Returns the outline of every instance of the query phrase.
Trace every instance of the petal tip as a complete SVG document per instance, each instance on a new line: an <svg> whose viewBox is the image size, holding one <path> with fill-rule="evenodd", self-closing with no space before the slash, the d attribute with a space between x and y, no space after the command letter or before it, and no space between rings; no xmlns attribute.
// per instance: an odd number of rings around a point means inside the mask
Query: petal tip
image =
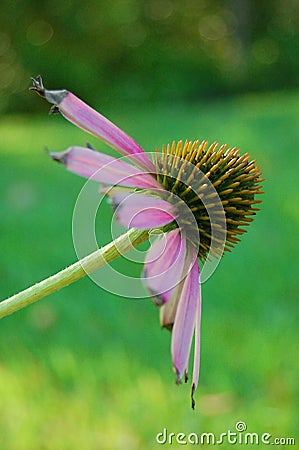
<svg viewBox="0 0 299 450"><path fill-rule="evenodd" d="M42 79L41 75L37 75L34 79L34 77L31 77L31 80L33 84L33 86L29 87L29 90L32 90L38 93L39 96L45 97L45 88L44 88Z"/></svg>
<svg viewBox="0 0 299 450"><path fill-rule="evenodd" d="M54 104L54 108L51 108L50 113L55 113L59 112L59 109L57 105L59 105L69 93L68 91L64 89L60 90L48 90L44 88L42 77L39 75L37 75L36 78L32 77L31 78L33 85L29 89L34 91L38 93L41 97L46 98L46 100L50 103Z"/></svg>
<svg viewBox="0 0 299 450"><path fill-rule="evenodd" d="M175 383L178 385L182 384L182 376L177 368L174 365L174 369L176 374L176 378Z"/></svg>
<svg viewBox="0 0 299 450"><path fill-rule="evenodd" d="M68 151L58 152L50 152L49 149L46 149L46 151L51 158L53 160L61 164L66 165L67 165L67 163Z"/></svg>
<svg viewBox="0 0 299 450"><path fill-rule="evenodd" d="M185 383L187 383L189 378L188 375L187 369L184 374L184 379Z"/></svg>
<svg viewBox="0 0 299 450"><path fill-rule="evenodd" d="M196 404L195 402L194 395L196 388L195 384L193 382L191 389L191 406L194 411L195 409L195 404Z"/></svg>

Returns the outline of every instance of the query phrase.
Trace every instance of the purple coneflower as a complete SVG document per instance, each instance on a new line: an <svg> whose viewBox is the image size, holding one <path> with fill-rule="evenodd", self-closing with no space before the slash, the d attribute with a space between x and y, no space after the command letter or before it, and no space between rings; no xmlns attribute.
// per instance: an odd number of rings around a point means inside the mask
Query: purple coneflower
<svg viewBox="0 0 299 450"><path fill-rule="evenodd" d="M161 325L172 332L171 352L177 383L188 379L188 366L193 337L195 335L193 371L191 391L192 405L194 409L194 393L198 385L200 357L201 290L199 260L204 263L208 256L221 256L223 250L229 251L239 240L238 236L246 231L241 227L249 224L258 209L252 206L261 202L253 197L260 192L260 170L247 154L240 156L240 150L215 143L209 146L206 141L183 141L162 147L162 153L157 152L153 162L135 141L104 117L67 90L46 90L40 76L33 80L33 90L53 104L51 112L59 112L68 120L106 143L121 154L129 157L132 164L95 151L90 148L75 146L58 153L50 153L51 157L64 165L69 170L77 174L111 186L120 186L127 188L122 192L112 187L109 193L120 224L145 230L159 229L164 233L151 246L147 253L144 264L143 279L155 303L160 309ZM221 218L221 211L217 211L217 201L224 211L225 223L217 220L217 213ZM186 204L195 220L187 220L184 211ZM216 220L212 224L210 210L214 209ZM213 188L212 192L207 189L209 183ZM213 226L216 233L212 233Z"/></svg>

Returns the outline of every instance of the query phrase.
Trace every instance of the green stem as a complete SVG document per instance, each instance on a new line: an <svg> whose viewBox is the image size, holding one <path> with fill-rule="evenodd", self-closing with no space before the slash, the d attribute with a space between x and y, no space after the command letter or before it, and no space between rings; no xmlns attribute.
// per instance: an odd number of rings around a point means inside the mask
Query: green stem
<svg viewBox="0 0 299 450"><path fill-rule="evenodd" d="M0 318L7 316L63 288L92 272L143 242L148 241L148 231L139 230L132 228L126 233L118 238L114 241L101 248L63 270L48 278L5 300L0 303Z"/></svg>

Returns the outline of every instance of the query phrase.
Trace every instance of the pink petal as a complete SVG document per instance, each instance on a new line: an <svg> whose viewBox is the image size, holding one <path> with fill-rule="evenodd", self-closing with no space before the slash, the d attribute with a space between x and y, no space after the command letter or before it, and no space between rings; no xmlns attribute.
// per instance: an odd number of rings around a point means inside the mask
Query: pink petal
<svg viewBox="0 0 299 450"><path fill-rule="evenodd" d="M50 153L52 158L64 164L68 170L86 178L92 177L93 180L114 185L120 184L128 187L147 188L158 188L162 189L162 187L158 181L150 175L145 173L136 167L121 160L116 159L108 155L86 148L74 146L63 152L55 153Z"/></svg>
<svg viewBox="0 0 299 450"><path fill-rule="evenodd" d="M181 236L183 252L180 253L180 257L181 256L185 255L185 260L182 261L180 269L176 276L178 283L175 288L163 294L163 298L167 301L160 308L160 320L161 326L171 331L172 331L176 315L177 309L185 279L189 268L186 264L186 247L187 243L185 235Z"/></svg>
<svg viewBox="0 0 299 450"><path fill-rule="evenodd" d="M197 387L198 383L200 367L200 337L201 315L202 303L201 290L201 286L199 281L199 291L197 307L196 311L195 328L195 335L194 358L193 372L192 381L191 393L192 405L193 410L195 406L194 393Z"/></svg>
<svg viewBox="0 0 299 450"><path fill-rule="evenodd" d="M175 208L171 204L157 197L145 194L137 193L133 193L129 195L123 194L117 194L112 198L112 202L116 208L116 212L117 220L123 225L127 227L134 227L147 230L153 228L158 228L171 222L176 218Z"/></svg>
<svg viewBox="0 0 299 450"><path fill-rule="evenodd" d="M160 306L168 301L172 294L173 290L180 280L180 275L183 270L186 253L186 239L181 237L181 233L179 229L175 229L157 238L147 253L144 266L144 282L154 298L157 305Z"/></svg>
<svg viewBox="0 0 299 450"><path fill-rule="evenodd" d="M191 346L195 323L195 319L199 295L199 269L196 252L193 247L189 246L186 261L188 267L190 267L190 261L192 266L184 282L174 322L171 347L172 351L173 362L177 375L177 382L180 382L185 372L188 368L188 364Z"/></svg>
<svg viewBox="0 0 299 450"><path fill-rule="evenodd" d="M102 115L96 111L70 92L66 91L67 93L59 103L58 102L59 109L66 119L73 123L87 132L97 137L103 141L123 155L136 155L136 159L142 166L150 171L154 171L154 165L148 158L143 149L129 136Z"/></svg>

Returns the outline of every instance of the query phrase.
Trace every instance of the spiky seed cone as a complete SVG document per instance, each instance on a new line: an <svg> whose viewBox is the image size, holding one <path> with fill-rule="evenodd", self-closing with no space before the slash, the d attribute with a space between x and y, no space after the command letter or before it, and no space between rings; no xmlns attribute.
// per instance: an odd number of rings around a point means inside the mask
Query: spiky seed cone
<svg viewBox="0 0 299 450"><path fill-rule="evenodd" d="M226 224L226 236L224 249L228 251L241 240L237 236L247 232L243 227L247 226L253 221L253 217L259 209L255 205L262 202L254 197L262 193L260 184L262 181L260 168L255 165L255 160L250 160L249 154L240 155L240 150L235 147L229 147L225 144L220 146L216 141L209 146L207 141L190 141L186 140L184 144L181 140L162 147L162 154L157 153L156 161L157 173L157 178L166 188L169 192L173 193L185 202L194 215L198 228L200 239L198 255L201 261L205 260L210 250L211 240L211 226L208 212L215 207L215 200L217 196L209 191L204 180L206 176L215 189L224 208ZM218 225L219 243L223 242L223 223ZM215 248L213 255L221 254L220 249ZM189 236L192 236L192 231L187 228ZM199 176L198 168L205 176ZM217 210L213 216L217 218Z"/></svg>

